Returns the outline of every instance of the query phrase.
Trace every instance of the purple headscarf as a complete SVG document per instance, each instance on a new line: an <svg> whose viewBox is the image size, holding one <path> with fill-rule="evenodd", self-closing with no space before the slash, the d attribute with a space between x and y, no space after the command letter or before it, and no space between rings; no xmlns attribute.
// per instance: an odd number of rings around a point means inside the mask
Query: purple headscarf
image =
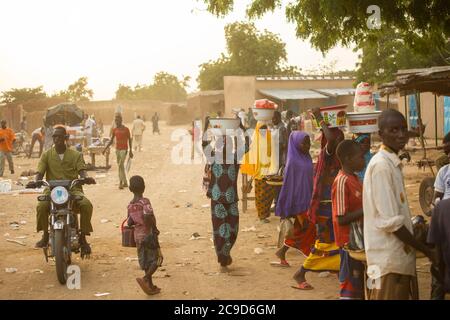
<svg viewBox="0 0 450 320"><path fill-rule="evenodd" d="M294 131L290 134L288 147L287 162L284 172L283 183L279 196L276 208L276 216L283 218L297 215L300 213L308 210L310 206L313 188L313 164L310 155L306 155L301 152L299 146L308 135L307 133L300 131Z"/></svg>

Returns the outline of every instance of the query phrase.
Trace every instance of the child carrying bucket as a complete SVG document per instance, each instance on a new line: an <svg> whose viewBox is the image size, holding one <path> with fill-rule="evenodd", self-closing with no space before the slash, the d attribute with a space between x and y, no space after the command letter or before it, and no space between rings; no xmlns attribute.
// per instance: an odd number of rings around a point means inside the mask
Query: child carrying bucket
<svg viewBox="0 0 450 320"><path fill-rule="evenodd" d="M163 260L158 240L159 231L156 226L156 221L151 204L148 198L142 197L145 190L145 182L141 176L134 176L130 178L129 189L134 195L134 197L128 206L128 226L134 226L134 237L136 244L139 264L141 269L145 271L145 276L142 278L136 278L136 280L144 292L149 295L157 294L162 290L152 283L152 276L161 265Z"/></svg>

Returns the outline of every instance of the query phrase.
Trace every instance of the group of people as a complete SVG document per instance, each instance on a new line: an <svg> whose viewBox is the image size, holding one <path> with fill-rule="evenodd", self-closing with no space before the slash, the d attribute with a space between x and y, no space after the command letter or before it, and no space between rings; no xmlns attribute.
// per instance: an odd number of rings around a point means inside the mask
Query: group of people
<svg viewBox="0 0 450 320"><path fill-rule="evenodd" d="M443 299L446 293L450 293L450 215L450 165L443 166L439 171L435 186L437 202L432 215L427 241L422 241L415 236L413 221L421 219L412 219L403 177L401 152L409 140L407 121L400 112L390 109L383 111L379 119L379 135L383 144L376 154L371 154L371 134L355 134L352 139L345 139L344 132L337 128L328 128L318 108L312 111L319 124L322 133L320 154L315 165L310 155L311 139L307 132L296 130L286 133L278 127L280 115L276 112L271 122L257 122L251 141L245 142L245 158L239 166L238 151L228 156L225 151L227 136L215 141L214 151L217 157L205 167L207 195L211 200L211 211L215 249L222 271L226 272L228 266L232 263L231 250L237 238L239 217L237 189L237 177L239 171L251 176L255 183L256 208L261 222L267 222L271 204L275 201L275 214L280 217L283 223L289 220L292 226L286 234L283 246L276 252L279 262L273 265L290 267L285 255L290 248L298 249L306 258L302 265L292 277L297 283L292 287L301 290L312 290L313 286L305 279L308 272L327 272L338 273L341 299L418 299L418 289L416 267L416 252L421 252L431 261L432 281L432 298ZM284 167L282 188L267 183L270 176L275 174L271 140L279 140L280 161L277 165ZM446 157L450 157L450 133L443 140ZM365 259L357 258L351 253L365 253ZM209 146L213 142L204 140L203 147ZM235 159L227 162L217 160L223 158ZM370 281L365 281L365 273Z"/></svg>
<svg viewBox="0 0 450 320"><path fill-rule="evenodd" d="M347 140L339 128L329 128L317 108L313 113L321 128L321 148L316 164L310 155L311 139L306 132L298 130L288 131L279 112L275 112L271 122L257 122L251 140L244 132L249 129L240 123L243 135L235 137L223 136L211 140L206 134L202 136L203 151L208 161L205 171L206 195L211 201L211 216L214 246L221 271L228 272L233 261L231 251L237 239L239 227L239 217L237 180L240 171L252 176L255 182L256 206L261 222L268 222L272 202L276 213L283 221L294 220L292 230L285 234L284 244L276 253L281 267L290 267L286 255L289 248L297 249L307 258L293 276L296 283L293 287L300 290L310 290L314 288L306 279L307 272L328 272L338 273L341 299L418 299L418 290L416 268L416 251L422 252L431 262L434 297L442 299L450 290L450 165L441 166L436 181L436 206L432 214L427 244L415 238L399 153L409 140L407 121L401 113L392 109L384 110L379 119L379 135L382 141L381 149L375 155L370 152L371 138L369 134L359 134ZM139 262L146 276L135 279L146 294L156 294L162 290L152 283L152 275L161 264L163 259L159 244L155 217L149 199L144 197L145 183L142 177L136 176L127 181L124 165L127 154L133 158L132 135L120 115L116 115L111 139L105 150L115 141L121 190L126 187L135 195L128 206L128 225L134 225ZM39 163L37 181L46 175L48 179L74 179L80 176L87 178L84 162L80 154L66 147L67 131L59 126L53 133L54 146L43 154ZM91 253L85 237L91 233L92 205L79 189L84 202L80 203L82 240L82 253ZM42 247L48 244L48 203L40 202L37 209L37 231L44 231L43 238L35 246ZM267 181L273 175L283 175L282 187L271 186ZM450 133L444 139L444 152L450 157ZM351 253L365 251L366 262L355 259ZM204 132L210 126L206 118ZM371 281L364 281L365 273Z"/></svg>

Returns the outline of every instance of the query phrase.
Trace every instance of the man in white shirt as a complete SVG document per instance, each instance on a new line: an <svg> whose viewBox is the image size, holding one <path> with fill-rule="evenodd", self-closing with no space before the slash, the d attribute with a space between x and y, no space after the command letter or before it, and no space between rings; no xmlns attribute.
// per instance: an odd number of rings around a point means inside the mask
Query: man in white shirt
<svg viewBox="0 0 450 320"><path fill-rule="evenodd" d="M85 115L84 131L86 140L86 146L90 146L92 143L92 139L95 123L95 121L90 117L86 114Z"/></svg>
<svg viewBox="0 0 450 320"><path fill-rule="evenodd" d="M415 249L421 251L434 262L436 261L435 254L423 243L417 241L414 237L410 211L404 184L401 161L398 156L398 152L408 143L408 133L407 122L401 113L393 109L386 109L379 117L379 134L383 142L381 149L372 159L368 166L364 180L363 195L364 227L364 237L369 279L367 284L369 291L368 299L373 300L402 300L418 298L417 290L416 265L416 254Z"/></svg>
<svg viewBox="0 0 450 320"><path fill-rule="evenodd" d="M135 151L137 150L140 152L142 148L142 137L144 130L145 132L146 127L143 120L141 118L139 114L137 117L133 122L132 132L135 149Z"/></svg>
<svg viewBox="0 0 450 320"><path fill-rule="evenodd" d="M439 171L436 177L434 186L435 190L435 199L443 200L450 198L450 165L448 164L442 167ZM446 155L450 158L450 132L443 138L443 148Z"/></svg>

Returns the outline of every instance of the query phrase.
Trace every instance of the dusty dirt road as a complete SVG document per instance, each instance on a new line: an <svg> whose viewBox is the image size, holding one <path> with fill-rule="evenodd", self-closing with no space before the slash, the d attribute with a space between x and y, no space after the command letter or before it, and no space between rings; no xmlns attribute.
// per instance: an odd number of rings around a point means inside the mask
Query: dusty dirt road
<svg viewBox="0 0 450 320"><path fill-rule="evenodd" d="M148 122L144 138L144 151L136 154L130 173L143 175L147 185L145 195L151 199L161 233L160 240L164 258L163 266L155 275L155 283L162 288L162 294L148 298L138 287L135 278L144 275L137 264L135 248L121 248L121 237L119 225L126 216L126 207L133 195L127 190L119 190L116 163L112 153L112 169L106 173L89 171L90 176L97 176L98 185L85 187L85 194L94 204L93 226L95 231L89 239L93 250L92 259L82 261L77 254L73 263L81 267L81 290L70 290L58 283L53 262L46 263L41 250L33 249L34 243L41 238L35 231L35 217L36 195L0 195L0 299L213 299L337 299L339 287L336 275L325 277L312 273L307 275L309 281L316 289L311 291L300 291L290 288L294 283L291 277L304 259L297 251L289 250L287 257L293 267L285 269L270 266L270 262L275 260L278 218L271 217L271 224L259 224L253 202L248 211L240 214L240 232L232 253L234 261L231 274L219 274L211 237L210 209L203 206L210 204L201 187L203 165L176 165L171 162L171 149L177 142L171 141L171 133L178 128L161 125L161 136L153 136ZM413 212L420 213L418 202L418 183L425 174L410 165L406 170L408 195ZM430 284L429 267L427 259L418 259L417 264L421 299L428 299ZM38 159L15 158L16 174L12 177L16 180L22 171L36 168ZM15 221L27 221L14 231L9 224ZM15 239L25 242L25 247L5 240ZM189 240L195 231L202 237L197 240ZM17 273L6 273L5 268L17 268ZM264 251L260 255L254 253L254 248L260 248ZM242 231L253 226L257 231ZM95 293L110 293L96 298ZM103 158L98 158L97 164L102 165ZM109 219L111 222L101 223L101 219Z"/></svg>

